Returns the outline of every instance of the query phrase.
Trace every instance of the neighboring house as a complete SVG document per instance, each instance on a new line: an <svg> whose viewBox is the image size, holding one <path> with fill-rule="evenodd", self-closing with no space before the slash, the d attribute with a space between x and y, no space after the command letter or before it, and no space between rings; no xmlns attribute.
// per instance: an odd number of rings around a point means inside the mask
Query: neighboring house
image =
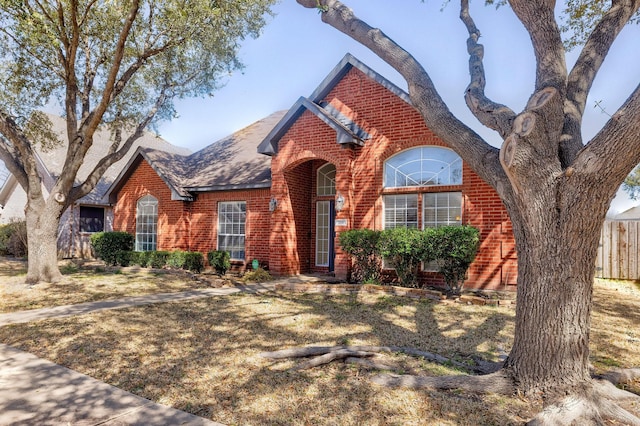
<svg viewBox="0 0 640 426"><path fill-rule="evenodd" d="M302 97L287 112L274 114L190 156L182 156L139 148L108 191L109 201L114 204L114 229L135 233L137 250L178 249L206 252L215 249L229 251L236 264L243 266L256 259L276 276L311 272L330 273L344 279L350 274L351 260L337 244L339 234L347 229L361 228L382 229L399 226L423 227L450 224L468 224L478 227L481 233L480 251L469 272L468 287L500 289L515 285L517 276L517 262L510 220L496 192L474 172L427 127L406 93L348 54L308 98ZM421 274L423 281L434 284L441 283L441 278L426 269Z"/></svg>
<svg viewBox="0 0 640 426"><path fill-rule="evenodd" d="M612 217L608 218L608 220L616 220L620 221L625 220L640 220L640 206L634 206L622 212L617 214Z"/></svg>
<svg viewBox="0 0 640 426"><path fill-rule="evenodd" d="M135 143L127 155L108 169L91 193L77 201L64 212L60 222L58 242L59 256L64 258L90 256L89 236L95 232L112 230L113 215L111 206L103 199L106 190L139 146L150 147L181 154L189 154L189 149L175 146L147 131ZM0 188L0 204L3 208L0 212L0 224L8 223L12 220L21 220L25 218L24 210L27 200L26 193L11 174L7 174L7 178ZM57 177L61 173L66 153L66 143L49 150L44 151L40 145L36 146L35 152L42 178L45 196L47 196ZM94 143L88 152L84 162L78 173L78 180L85 178L96 164L107 152L111 143L108 129L102 129L95 133ZM66 141L65 120L60 116L49 115L54 131L62 141Z"/></svg>

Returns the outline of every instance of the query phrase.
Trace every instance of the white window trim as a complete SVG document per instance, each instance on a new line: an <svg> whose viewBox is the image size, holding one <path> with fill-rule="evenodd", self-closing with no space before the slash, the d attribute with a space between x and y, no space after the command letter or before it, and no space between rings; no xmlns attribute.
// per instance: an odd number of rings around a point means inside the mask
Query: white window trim
<svg viewBox="0 0 640 426"><path fill-rule="evenodd" d="M422 145L409 148L395 154L384 161L383 174L383 188L421 188L439 186L462 185L462 160L460 156L452 150L448 148L435 145ZM408 161L397 166L392 164L393 160L399 156L407 153L411 151L416 151L415 159L413 159L409 162L421 162L421 173L423 173L422 162L440 162L446 166L441 167L441 172L448 171L449 174L446 183L430 183L424 184L413 179L414 184L401 186L396 184L395 178L393 184L387 181L388 168L392 168L396 171L393 173L401 173L400 169L410 161ZM455 156L452 162L446 163L434 157L424 157L425 150L446 152ZM459 164L460 173L459 180L451 182L453 165ZM404 175L409 179L411 177Z"/></svg>
<svg viewBox="0 0 640 426"><path fill-rule="evenodd" d="M327 163L318 168L316 176L316 196L331 196L336 195L336 177L337 171L336 166L332 163ZM326 181L330 182L330 186L323 185ZM333 178L328 176L333 172ZM322 187L320 184L322 182Z"/></svg>
<svg viewBox="0 0 640 426"><path fill-rule="evenodd" d="M157 198L149 194L139 198L136 204L136 222L135 245L136 251L152 251L157 250L158 222L158 212L159 202ZM140 232L141 222L141 218L151 217L155 219L152 226L153 232ZM153 211L151 214L141 211L141 208L149 207L153 207ZM146 237L144 241L140 240L142 236L152 236L151 240ZM152 222L145 219L144 223L148 225Z"/></svg>
<svg viewBox="0 0 640 426"><path fill-rule="evenodd" d="M229 252L231 260L238 261L245 261L246 255L246 201L222 201L218 203L218 222L216 246L218 250L224 250ZM222 223L223 214L222 213L222 208L227 205L244 206L244 220L242 223L243 233L230 233L222 232L223 225L240 225L240 222ZM238 250L226 250L226 247L221 247L221 237L233 237L231 238L241 237L243 241L242 250L244 255L243 258L233 257ZM240 247L238 246L233 248Z"/></svg>

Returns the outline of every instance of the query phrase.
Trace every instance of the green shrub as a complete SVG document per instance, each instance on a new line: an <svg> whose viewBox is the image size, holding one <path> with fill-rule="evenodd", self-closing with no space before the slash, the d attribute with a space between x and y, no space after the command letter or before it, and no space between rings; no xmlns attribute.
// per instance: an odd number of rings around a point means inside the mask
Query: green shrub
<svg viewBox="0 0 640 426"><path fill-rule="evenodd" d="M192 252L177 250L169 253L166 263L169 267L177 269L183 269L198 273L201 272L204 266L204 255L199 252Z"/></svg>
<svg viewBox="0 0 640 426"><path fill-rule="evenodd" d="M18 257L24 257L27 253L27 237L26 222L12 219L8 224L0 225L0 255L8 255Z"/></svg>
<svg viewBox="0 0 640 426"><path fill-rule="evenodd" d="M381 231L379 245L381 254L386 260L395 270L401 286L414 288L418 287L418 274L420 265L426 254L426 244L425 239L430 230L422 231L415 228L409 228L399 227Z"/></svg>
<svg viewBox="0 0 640 426"><path fill-rule="evenodd" d="M126 267L130 266L132 264L132 260L134 256L134 252L133 251L125 250L121 250L116 253L116 261L119 266Z"/></svg>
<svg viewBox="0 0 640 426"><path fill-rule="evenodd" d="M435 260L438 267L438 272L443 275L447 289L450 294L460 294L469 267L475 258L477 251L479 247L480 237L478 229L471 226L444 226L432 230L429 240L429 255L425 259L426 261Z"/></svg>
<svg viewBox="0 0 640 426"><path fill-rule="evenodd" d="M204 257L203 253L199 252L186 252L185 256L184 269L197 273L201 272L204 267Z"/></svg>
<svg viewBox="0 0 640 426"><path fill-rule="evenodd" d="M152 253L153 252L145 251L132 251L130 257L130 265L138 265L145 268L149 265L150 257L150 253Z"/></svg>
<svg viewBox="0 0 640 426"><path fill-rule="evenodd" d="M208 262L211 267L215 269L217 273L223 275L229 270L231 266L230 261L230 256L228 252L219 250L216 250L208 252L207 257Z"/></svg>
<svg viewBox="0 0 640 426"><path fill-rule="evenodd" d="M353 229L341 233L339 237L339 243L343 250L353 258L354 262L354 267L351 277L352 281L357 282L374 283L379 282L380 278L382 264L379 245L381 232L368 229Z"/></svg>
<svg viewBox="0 0 640 426"><path fill-rule="evenodd" d="M125 232L119 232L100 232L92 234L90 238L91 244L97 257L101 259L108 265L115 265L118 263L117 258L117 253L120 251L129 251L133 250L134 243L135 239L134 236Z"/></svg>
<svg viewBox="0 0 640 426"><path fill-rule="evenodd" d="M172 251L169 255L167 261L167 266L177 269L185 269L187 251L178 250L176 251Z"/></svg>
<svg viewBox="0 0 640 426"><path fill-rule="evenodd" d="M156 269L161 269L167 265L167 261L170 254L168 251L150 251L149 257L149 266Z"/></svg>

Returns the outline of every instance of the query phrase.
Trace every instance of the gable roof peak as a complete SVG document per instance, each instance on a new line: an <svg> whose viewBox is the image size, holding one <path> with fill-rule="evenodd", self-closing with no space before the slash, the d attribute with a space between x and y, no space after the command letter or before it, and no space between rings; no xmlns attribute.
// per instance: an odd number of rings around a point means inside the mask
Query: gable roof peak
<svg viewBox="0 0 640 426"><path fill-rule="evenodd" d="M350 53L346 53L345 55L308 98L313 102L317 103L324 99L328 94L342 79L352 68L355 68L402 99L412 106L408 93L359 60Z"/></svg>
<svg viewBox="0 0 640 426"><path fill-rule="evenodd" d="M326 124L335 130L337 142L342 145L363 145L365 140L369 139L370 135L351 120L344 116L336 108L325 101L327 96L354 67L371 79L410 105L412 104L408 94L390 81L360 61L348 52L308 98L300 97L292 106L285 115L261 142L258 147L258 152L270 156L277 154L279 140L305 111L309 111Z"/></svg>

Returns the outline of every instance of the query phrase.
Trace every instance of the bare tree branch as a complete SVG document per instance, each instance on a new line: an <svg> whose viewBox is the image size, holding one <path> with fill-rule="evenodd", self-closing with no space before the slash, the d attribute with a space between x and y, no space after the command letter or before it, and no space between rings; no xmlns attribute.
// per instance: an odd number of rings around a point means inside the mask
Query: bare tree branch
<svg viewBox="0 0 640 426"><path fill-rule="evenodd" d="M11 144L2 137L0 135L0 157L11 174L13 174L23 188L27 187L28 183L28 178L24 170L24 166L19 155L17 155Z"/></svg>
<svg viewBox="0 0 640 426"><path fill-rule="evenodd" d="M92 0L87 3L85 10L79 22L80 27L84 26L89 16L89 14L94 4L97 3L97 0Z"/></svg>
<svg viewBox="0 0 640 426"><path fill-rule="evenodd" d="M565 114L565 124L560 149L561 160L564 166L571 164L580 150L583 146L581 131L582 120L589 91L600 68L613 43L625 25L636 12L640 6L640 0L614 0L611 8L606 12L589 37L568 77L567 86L567 97L564 110Z"/></svg>
<svg viewBox="0 0 640 426"><path fill-rule="evenodd" d="M315 9L320 6L322 11L321 20L342 32L370 49L400 73L408 83L410 96L414 106L420 112L428 127L454 149L472 169L500 192L506 190L508 184L506 176L499 162L498 150L487 143L475 132L452 114L437 91L429 75L416 59L379 29L373 28L355 16L352 10L337 0L297 0L302 6Z"/></svg>
<svg viewBox="0 0 640 426"><path fill-rule="evenodd" d="M90 118L82 124L86 128L89 134L93 134L101 121L104 114L110 102L113 98L112 94L115 89L118 75L124 55L126 41L132 28L139 10L139 0L133 0L129 11L122 28L114 53L114 57L106 81L105 87L100 101L95 110L90 114Z"/></svg>
<svg viewBox="0 0 640 426"><path fill-rule="evenodd" d="M105 113L112 99L112 95L116 85L117 78L124 55L126 42L139 10L139 0L134 0L132 3L120 33L101 99L95 110L86 115L78 126L75 110L76 104L74 100L77 93L77 87L75 83L75 68L71 68L70 72L74 73L73 77L68 76L65 80L67 84L67 97L66 101L67 111L67 127L69 144L63 170L56 185L57 189L64 193L73 185L73 180L93 142L93 136ZM80 39L74 39L76 50Z"/></svg>
<svg viewBox="0 0 640 426"><path fill-rule="evenodd" d="M71 202L76 200L88 194L95 186L100 178L111 165L123 158L130 149L134 142L139 139L157 112L167 99L165 94L168 87L164 87L156 101L154 106L147 115L136 127L133 133L127 137L127 139L123 145L119 147L121 139L121 129L118 129L115 139L106 155L99 161L83 183L78 186L73 188L68 197Z"/></svg>
<svg viewBox="0 0 640 426"><path fill-rule="evenodd" d="M595 182L606 180L613 182L621 182L640 161L640 105L640 84L620 108L612 116L605 125L594 137L578 154L573 164L578 175L582 175ZM606 192L602 196L608 195L612 198L615 194L617 187L605 188Z"/></svg>
<svg viewBox="0 0 640 426"><path fill-rule="evenodd" d="M530 35L536 59L536 80L535 87L536 91L550 86L558 89L559 93L564 96L567 72L566 67L565 52L560 33L554 14L555 0L529 0L527 1L508 1L511 7Z"/></svg>
<svg viewBox="0 0 640 426"><path fill-rule="evenodd" d="M480 32L477 28L469 12L469 0L461 0L460 18L466 26L469 36L467 43L467 48L469 55L469 69L471 81L466 91L465 99L468 106L471 111L482 124L499 132L504 140L511 132L512 121L515 117L515 113L509 108L504 105L496 103L489 99L485 94L486 81L483 63L484 49L483 45L478 43L480 36Z"/></svg>
<svg viewBox="0 0 640 426"><path fill-rule="evenodd" d="M0 110L0 134L4 135L18 152L12 152L6 145L2 151L11 156L7 158L13 160L6 163L7 168L15 177L28 194L33 195L41 194L41 184L34 152L30 142L15 122L12 117Z"/></svg>

